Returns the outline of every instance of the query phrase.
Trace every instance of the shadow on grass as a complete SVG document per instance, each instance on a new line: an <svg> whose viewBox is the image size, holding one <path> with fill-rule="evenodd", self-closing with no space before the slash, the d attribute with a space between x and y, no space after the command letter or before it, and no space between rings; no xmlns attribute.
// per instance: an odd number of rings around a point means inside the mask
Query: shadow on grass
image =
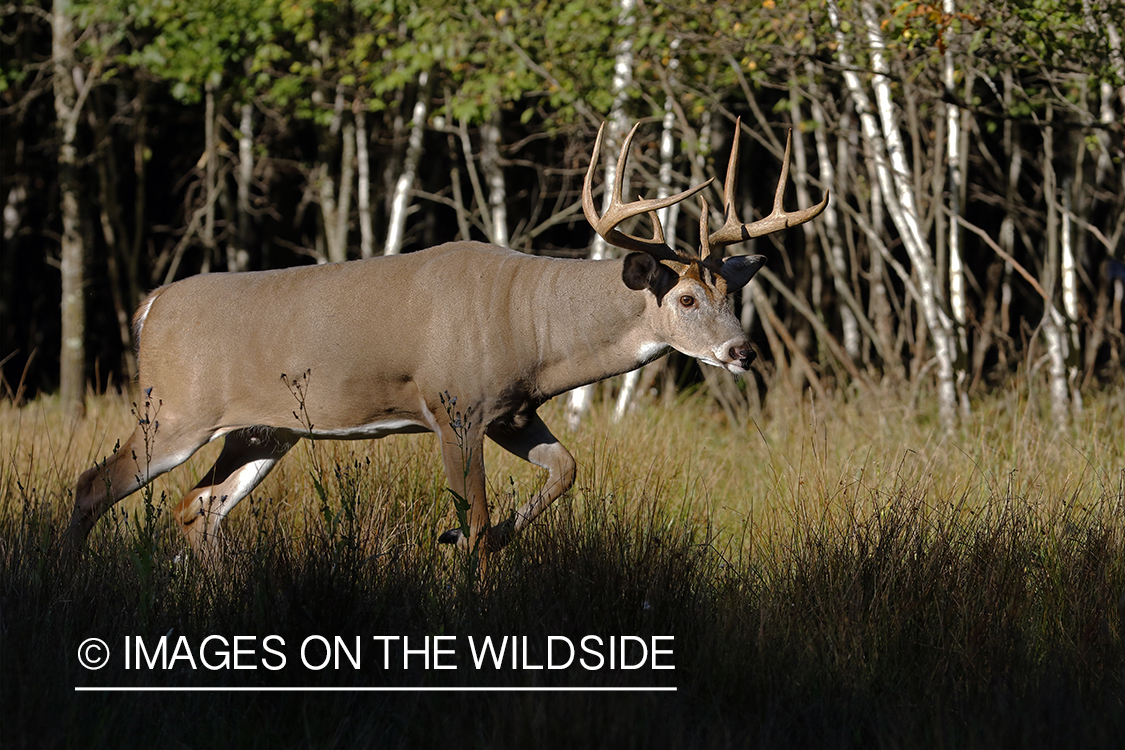
<svg viewBox="0 0 1125 750"><path fill-rule="evenodd" d="M920 488L877 499L875 512L862 514L860 502L829 513L795 511L795 523L774 529L749 529L737 550L656 497L623 497L605 489L562 503L495 559L487 586L477 585L458 554L402 530L403 523L434 527L432 518L394 519L374 503L356 504L349 468L338 469L321 504L299 529L257 509L231 532L219 564L177 558L179 540L159 516L160 501L106 525L80 563L69 567L58 554L63 515L29 491L0 514L3 745L7 747L702 746L1120 746L1125 739L1121 605L1125 576L1120 499L1109 498L1100 512L1058 510L1045 517L1024 504L998 502L972 514L954 503L934 508ZM674 636L659 647L672 650L636 669L609 669L609 641L620 636ZM358 688L532 688L676 687L676 692L360 692ZM314 670L301 664L301 645L312 635L362 653L358 669L348 659ZM114 653L106 668L90 672L78 664L79 643L101 637ZM518 657L474 664L474 648L485 636L519 647ZM75 692L89 686L205 688L238 686L251 692ZM565 637L578 651L567 669L530 669L566 658L565 650L548 653L550 636ZM147 649L125 666L125 645L138 636ZM291 686L358 689L339 692L266 692ZM306 655L317 666L328 653L314 638ZM414 651L403 668L402 637ZM627 660L640 660L634 639Z"/></svg>

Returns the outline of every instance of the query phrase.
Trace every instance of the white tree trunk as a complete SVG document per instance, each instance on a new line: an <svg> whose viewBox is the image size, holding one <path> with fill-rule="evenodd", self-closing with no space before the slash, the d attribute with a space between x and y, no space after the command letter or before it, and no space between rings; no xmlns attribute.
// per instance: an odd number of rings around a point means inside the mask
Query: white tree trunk
<svg viewBox="0 0 1125 750"><path fill-rule="evenodd" d="M1005 153L1009 161L1006 190L1006 198L1010 206L1013 202L1013 198L1017 193L1022 166L1023 149L1016 146L1013 142L1014 133L1011 121L1005 121L1004 126L1005 133L1004 137ZM1002 332L1007 333L1009 313L1012 297L1012 288L1011 279L1013 270L1011 262L1006 260L1001 285L1000 324ZM1007 210L1001 223L999 241L1001 247L1010 257L1014 251L1015 222L1012 210ZM1004 89L1002 94L1005 109L1010 109L1013 86L1011 72L1006 70L1003 76Z"/></svg>
<svg viewBox="0 0 1125 750"><path fill-rule="evenodd" d="M1073 330L1077 337L1077 323L1079 312L1078 305L1077 272L1075 258L1073 233L1071 184L1069 179L1064 182L1062 191L1063 203L1061 241L1061 273L1063 304L1063 308Z"/></svg>
<svg viewBox="0 0 1125 750"><path fill-rule="evenodd" d="M631 37L624 36L616 52L612 90L614 102L610 117L607 145L610 155L606 160L605 178L602 211L608 208L616 171L616 159L615 148L621 134L627 126L624 108L627 88L632 84L633 57ZM578 428L584 415L589 409L593 399L594 385L590 384L571 390L567 411L567 424L572 431ZM631 28L634 22L633 15L636 0L618 0L619 6L618 25ZM592 244L589 257L596 260L607 256L607 243L597 234Z"/></svg>
<svg viewBox="0 0 1125 750"><path fill-rule="evenodd" d="M80 93L76 87L75 42L69 0L54 0L52 10L52 54L54 101L60 139L57 161L59 166L60 210L62 221L61 254L61 320L60 395L63 406L72 415L85 416L85 331L86 323L85 288L85 244L81 229L77 167L77 124L92 77L86 80L84 90Z"/></svg>
<svg viewBox="0 0 1125 750"><path fill-rule="evenodd" d="M961 213L960 203L962 190L960 144L960 108L951 102L946 104L947 136L950 203L949 242L950 303L954 319L960 327L966 324L966 311L963 268L960 245L961 237L960 226L956 219ZM953 97L955 85L955 67L951 48L946 47L943 64L943 81L948 96ZM948 15L955 13L954 0L943 0L943 10Z"/></svg>
<svg viewBox="0 0 1125 750"><path fill-rule="evenodd" d="M316 257L318 263L335 262L333 258L334 250L338 245L335 237L337 208L336 203L336 185L326 162L320 162L313 172L313 179L319 197L318 200L321 212L322 232L323 244L319 235L317 244Z"/></svg>
<svg viewBox="0 0 1125 750"><path fill-rule="evenodd" d="M366 111L362 104L355 110L355 130L358 184L357 200L360 234L360 257L365 258L373 257L373 244L372 209L370 199L370 162L368 148L369 136L366 121Z"/></svg>
<svg viewBox="0 0 1125 750"><path fill-rule="evenodd" d="M428 71L422 71L419 77L417 99L413 108L408 145L402 170L395 184L390 215L388 231L384 249L384 255L393 255L401 252L405 229L406 214L409 206L410 192L413 186L421 156L423 143L423 130L427 114Z"/></svg>
<svg viewBox="0 0 1125 750"><path fill-rule="evenodd" d="M503 169L500 164L499 146L501 137L499 111L496 110L489 121L481 127L481 166L488 188L488 199L491 216L491 235L489 239L493 244L505 247L509 246L509 234L507 225L506 194Z"/></svg>
<svg viewBox="0 0 1125 750"><path fill-rule="evenodd" d="M236 241L228 243L227 262L227 270L233 272L245 271L249 265L249 249L251 218L250 189L253 176L254 163L253 146L253 105L247 101L241 107L238 143L239 162L236 174L237 190L238 230Z"/></svg>
<svg viewBox="0 0 1125 750"><path fill-rule="evenodd" d="M673 171L675 115L673 98L669 95L665 100L661 138L658 198L663 199L672 194L672 179ZM613 417L614 422L620 421L631 405L635 397L636 389L641 377L641 368L625 374L615 406ZM678 219L679 207L678 203L657 210L657 215L665 231L668 245L674 249L676 242L676 224ZM670 88L674 88L675 76L679 61L674 57L679 45L679 39L674 39L671 44L672 59L669 64L669 78Z"/></svg>
<svg viewBox="0 0 1125 750"><path fill-rule="evenodd" d="M946 105L948 165L949 177L949 205L950 215L948 244L949 262L950 307L958 330L961 355L956 359L964 364L957 367L956 380L958 384L968 384L968 374L966 369L968 350L966 326L967 320L967 308L965 290L965 278L961 247L961 227L957 220L962 210L961 205L962 185L960 108L951 102ZM952 51L947 45L944 55L943 68L943 81L948 95L953 96L955 84L955 68ZM969 417L969 405L967 391L961 390L962 417ZM954 0L943 0L943 11L951 16L955 11Z"/></svg>
<svg viewBox="0 0 1125 750"><path fill-rule="evenodd" d="M85 77L74 58L74 29L70 0L53 0L51 11L51 42L52 84L54 89L56 126L59 131L59 206L63 230L61 241L62 298L61 302L62 337L59 366L60 398L65 409L72 416L86 416L86 238L82 233L82 217L80 205L78 169L78 124L88 96L101 72L92 69Z"/></svg>
<svg viewBox="0 0 1125 750"><path fill-rule="evenodd" d="M868 1L861 3L870 48L873 79L882 127L881 132L867 96L846 52L846 42L840 24L839 11L835 0L828 0L829 15L839 43L837 54L844 71L845 82L861 119L864 136L875 159L879 184L887 208L901 236L917 275L923 315L931 335L938 364L938 394L940 419L946 430L952 430L956 422L956 390L954 385L952 347L952 323L938 304L935 286L935 272L930 249L921 231L918 211L894 107L890 93L889 68L883 53L885 48L877 19Z"/></svg>
<svg viewBox="0 0 1125 750"><path fill-rule="evenodd" d="M1043 162L1044 189L1047 203L1047 257L1044 272L1044 284L1048 297L1042 325L1046 342L1049 361L1049 387L1053 417L1057 427L1068 425L1069 403L1065 361L1068 355L1066 338L1063 331L1065 319L1055 306L1055 291L1059 266L1059 226L1057 204L1057 181L1052 159L1054 151L1052 119L1052 106L1048 103L1046 111L1047 125L1044 129Z"/></svg>
<svg viewBox="0 0 1125 750"><path fill-rule="evenodd" d="M672 96L667 96L665 100L662 127L660 151L661 157L659 176L660 184L657 198L666 198L672 194L673 161L675 144L674 129L676 119L675 110L675 102ZM666 232L669 246L675 248L676 226L681 205L677 203L657 210L657 214ZM668 67L669 90L674 89L679 65L676 55L681 41L677 38L670 43L671 57Z"/></svg>
<svg viewBox="0 0 1125 750"><path fill-rule="evenodd" d="M348 231L351 203L351 196L355 179L356 133L356 128L353 120L347 118L342 127L342 149L339 194L335 219L336 225L334 234L335 246L328 249L331 262L342 262L347 260Z"/></svg>

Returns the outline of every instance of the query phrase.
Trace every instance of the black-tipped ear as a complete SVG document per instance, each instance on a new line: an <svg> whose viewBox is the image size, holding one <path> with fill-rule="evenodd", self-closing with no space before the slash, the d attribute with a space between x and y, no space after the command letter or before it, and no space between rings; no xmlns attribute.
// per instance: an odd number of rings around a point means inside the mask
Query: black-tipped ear
<svg viewBox="0 0 1125 750"><path fill-rule="evenodd" d="M625 256L622 278L627 287L634 290L641 290L649 288L660 264L649 254L638 252L631 252Z"/></svg>
<svg viewBox="0 0 1125 750"><path fill-rule="evenodd" d="M765 256L756 255L754 256L736 256L728 258L724 261L719 272L722 277L727 280L727 292L733 292L739 290L747 284L761 267L765 265L767 260Z"/></svg>
<svg viewBox="0 0 1125 750"><path fill-rule="evenodd" d="M632 252L625 256L622 274L623 281L628 288L636 290L650 290L656 297L659 304L662 300L663 296L677 283L677 274L659 262L649 254L640 252Z"/></svg>

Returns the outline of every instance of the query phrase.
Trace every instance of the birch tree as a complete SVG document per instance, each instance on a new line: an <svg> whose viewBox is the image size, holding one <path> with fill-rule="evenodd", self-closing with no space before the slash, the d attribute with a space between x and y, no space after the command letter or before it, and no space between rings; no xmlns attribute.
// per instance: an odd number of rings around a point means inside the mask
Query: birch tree
<svg viewBox="0 0 1125 750"><path fill-rule="evenodd" d="M61 306L62 324L62 344L60 358L60 398L68 412L76 416L85 415L85 388L86 320L85 287L86 242L82 232L79 196L82 188L79 181L77 143L78 127L84 103L97 76L96 70L83 75L75 57L76 40L74 34L72 12L69 0L54 0L51 11L54 105L60 142L57 159L60 211L62 222L60 267L62 290Z"/></svg>
<svg viewBox="0 0 1125 750"><path fill-rule="evenodd" d="M1043 164L1044 186L1047 208L1046 237L1046 266L1044 272L1044 286L1047 290L1042 326L1047 345L1048 372L1052 414L1057 425L1067 425L1069 416L1069 402L1066 375L1067 343L1063 330L1064 318L1057 308L1054 290L1057 283L1059 265L1059 219L1056 200L1057 180L1053 162L1054 146L1053 107L1048 103L1043 131Z"/></svg>
<svg viewBox="0 0 1125 750"><path fill-rule="evenodd" d="M677 38L671 41L668 77L669 86L664 101L660 147L660 157L658 199L664 199L673 194L672 185L674 146L674 130L676 118L674 97L671 92L675 85L678 62L676 55L681 40ZM615 405L613 416L614 421L620 421L633 402L641 376L642 369L627 372L622 379L622 384ZM657 216L665 230L669 246L674 248L676 243L676 229L680 204L677 203L657 210Z"/></svg>
<svg viewBox="0 0 1125 750"><path fill-rule="evenodd" d="M636 0L618 0L619 13L617 22L621 33L616 52L612 84L613 104L610 114L606 140L608 149L613 155L621 135L627 127L625 108L628 87L632 85L633 65L633 41L631 37ZM576 430L592 402L595 386L591 384L573 390L568 401L567 416L568 428ZM589 254L590 259L599 260L607 256L607 245L600 235L595 235ZM606 159L604 186L613 185L616 178L616 159L612 155ZM611 192L607 187L603 194L602 214L609 208Z"/></svg>
<svg viewBox="0 0 1125 750"><path fill-rule="evenodd" d="M509 246L509 239L504 176L501 164L499 147L501 138L500 113L499 109L494 109L492 114L481 127L481 166L488 188L488 209L490 213L490 221L491 231L489 239L494 244L504 247Z"/></svg>
<svg viewBox="0 0 1125 750"><path fill-rule="evenodd" d="M952 323L938 303L935 270L929 245L921 230L917 205L897 120L897 112L891 97L888 65L884 53L885 47L876 14L869 2L861 2L861 11L867 34L879 119L875 116L868 97L852 65L835 0L828 0L829 17L839 45L837 53L847 88L860 118L864 138L875 161L878 183L886 206L907 250L917 278L922 312L933 343L937 363L939 416L944 427L951 431L956 421L956 395L953 372Z"/></svg>
<svg viewBox="0 0 1125 750"><path fill-rule="evenodd" d="M366 105L357 97L354 107L358 188L357 193L357 208L360 232L360 258L368 258L373 256L374 240L372 209L370 193L371 176L370 167L369 144L370 134L368 130Z"/></svg>
<svg viewBox="0 0 1125 750"><path fill-rule="evenodd" d="M968 346L965 329L967 322L967 308L961 242L961 229L958 220L962 211L961 202L962 196L961 117L960 109L955 103L956 72L952 47L947 40L945 44L942 79L949 100L945 106L946 114L949 190L949 210L950 214L948 244L950 300L951 313L958 328L962 354L956 358L958 362L966 362ZM968 386L966 368L962 365L957 368L956 379L962 387L962 414L967 417L969 409L967 394L964 388ZM943 37L949 34L948 20L955 12L954 0L943 0L943 10L946 24L942 31Z"/></svg>
<svg viewBox="0 0 1125 750"><path fill-rule="evenodd" d="M384 248L384 255L395 255L401 252L405 230L406 217L410 199L410 192L414 184L422 153L424 127L427 117L430 74L426 69L419 73L417 84L418 93L412 111L408 141L401 171L395 182L391 204L387 235Z"/></svg>
<svg viewBox="0 0 1125 750"><path fill-rule="evenodd" d="M251 186L254 170L253 104L244 101L239 107L240 113L238 136L238 168L236 172L237 205L238 211L238 226L234 241L228 244L227 270L233 272L246 271L249 267L249 250L252 239L252 228Z"/></svg>

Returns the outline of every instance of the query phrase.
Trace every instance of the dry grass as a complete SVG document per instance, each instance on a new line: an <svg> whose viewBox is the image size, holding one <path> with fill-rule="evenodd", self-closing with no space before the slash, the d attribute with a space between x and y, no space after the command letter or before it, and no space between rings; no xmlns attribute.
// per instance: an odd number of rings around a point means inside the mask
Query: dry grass
<svg viewBox="0 0 1125 750"><path fill-rule="evenodd" d="M3 637L0 740L7 746L573 745L1110 746L1125 743L1125 651L1122 647L1125 580L1125 393L1091 397L1080 425L1056 431L1037 401L1011 393L982 402L956 436L945 436L931 414L910 409L894 396L831 403L775 403L757 422L735 429L702 399L690 397L674 409L642 408L617 425L599 408L579 434L563 437L580 463L577 487L497 559L487 587L476 586L461 557L435 543L437 534L455 524L432 436L403 436L376 442L301 444L229 519L225 560L218 568L177 558L181 543L163 511L190 487L218 452L212 445L99 524L82 564L70 568L59 559L59 532L69 514L71 481L132 428L127 398L95 398L86 421L68 423L48 401L18 410L0 403L0 613ZM91 635L119 645L125 636L273 634L295 645L307 635L527 635L533 644L553 635L675 635L675 671L594 672L330 670L136 672L115 663L87 673L74 661L77 645ZM323 686L676 685L677 693L605 694L75 694L74 685ZM537 471L491 447L486 456L497 517L538 486ZM548 424L563 425L560 404L543 409Z"/></svg>

